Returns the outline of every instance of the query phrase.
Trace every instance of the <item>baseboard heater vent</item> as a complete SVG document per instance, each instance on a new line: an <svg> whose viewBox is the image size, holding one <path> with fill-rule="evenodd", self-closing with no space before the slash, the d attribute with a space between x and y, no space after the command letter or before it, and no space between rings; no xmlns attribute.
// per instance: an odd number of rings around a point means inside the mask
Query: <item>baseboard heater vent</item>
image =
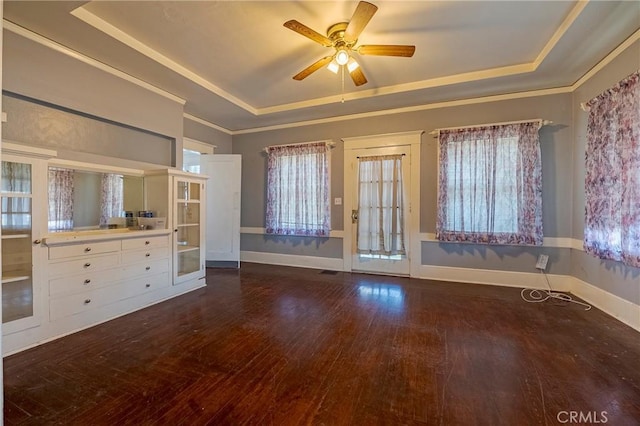
<svg viewBox="0 0 640 426"><path fill-rule="evenodd" d="M327 270L323 270L319 273L321 274L332 275L337 275L338 273L338 271Z"/></svg>

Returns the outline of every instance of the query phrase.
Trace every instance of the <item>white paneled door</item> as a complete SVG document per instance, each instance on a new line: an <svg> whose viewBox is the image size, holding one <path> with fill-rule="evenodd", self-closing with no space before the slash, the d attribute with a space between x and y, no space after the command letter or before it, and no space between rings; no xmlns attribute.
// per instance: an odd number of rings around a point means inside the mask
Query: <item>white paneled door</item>
<svg viewBox="0 0 640 426"><path fill-rule="evenodd" d="M234 154L201 155L201 173L210 177L207 183L207 195L206 258L206 262L237 262L238 266L240 261L240 201L241 179L241 156Z"/></svg>

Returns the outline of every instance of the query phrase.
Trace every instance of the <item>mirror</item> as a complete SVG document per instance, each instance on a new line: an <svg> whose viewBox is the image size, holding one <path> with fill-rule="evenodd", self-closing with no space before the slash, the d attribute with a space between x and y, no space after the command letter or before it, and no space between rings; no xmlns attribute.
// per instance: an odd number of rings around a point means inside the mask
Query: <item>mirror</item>
<svg viewBox="0 0 640 426"><path fill-rule="evenodd" d="M131 212L135 215L144 209L144 182L142 176L131 176L119 174L85 171L51 166L49 170L48 177L48 228L49 232L57 232L117 228L126 228L128 224L124 212Z"/></svg>

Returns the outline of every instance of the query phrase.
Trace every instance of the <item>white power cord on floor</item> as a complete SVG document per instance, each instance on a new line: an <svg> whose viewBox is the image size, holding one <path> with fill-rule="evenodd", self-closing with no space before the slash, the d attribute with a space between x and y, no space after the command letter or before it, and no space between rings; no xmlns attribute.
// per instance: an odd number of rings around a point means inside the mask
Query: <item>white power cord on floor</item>
<svg viewBox="0 0 640 426"><path fill-rule="evenodd" d="M524 301L530 303L540 303L552 299L560 300L566 302L578 304L584 306L585 310L589 310L593 307L586 303L574 299L569 295L562 293L552 291L548 278L543 269L538 270L544 275L548 289L534 289L524 288L521 292L521 296Z"/></svg>

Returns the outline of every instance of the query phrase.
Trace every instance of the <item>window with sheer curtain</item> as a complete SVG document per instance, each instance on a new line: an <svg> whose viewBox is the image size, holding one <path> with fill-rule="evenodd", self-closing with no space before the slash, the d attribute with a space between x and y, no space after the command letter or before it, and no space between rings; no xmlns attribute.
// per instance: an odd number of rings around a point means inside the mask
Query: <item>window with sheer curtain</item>
<svg viewBox="0 0 640 426"><path fill-rule="evenodd" d="M640 72L639 70L587 103L589 109L585 163L585 210L584 247L586 252L602 259L616 260L640 268Z"/></svg>
<svg viewBox="0 0 640 426"><path fill-rule="evenodd" d="M102 174L101 179L101 209L100 226L107 226L110 218L123 216L123 200L124 196L123 191L123 176L116 174Z"/></svg>
<svg viewBox="0 0 640 426"><path fill-rule="evenodd" d="M359 184L358 195L357 250L358 254L366 254L390 256L406 254L404 240L404 211L402 169L402 154L395 155L358 157L358 180Z"/></svg>
<svg viewBox="0 0 640 426"><path fill-rule="evenodd" d="M2 192L11 196L2 196L2 229L6 232L16 231L31 228L31 164L2 161L1 179L2 181Z"/></svg>
<svg viewBox="0 0 640 426"><path fill-rule="evenodd" d="M65 169L49 168L48 179L48 202L49 214L48 227L49 231L73 230L73 206L74 184L74 170Z"/></svg>
<svg viewBox="0 0 640 426"><path fill-rule="evenodd" d="M541 245L543 240L542 223L542 189L540 145L538 135L539 122L532 122L441 131L439 138L439 169L437 238L442 241L462 241L478 243Z"/></svg>
<svg viewBox="0 0 640 426"><path fill-rule="evenodd" d="M281 146L268 147L267 173L266 234L286 235L317 236L329 237L330 229L329 196L329 147L325 142Z"/></svg>

